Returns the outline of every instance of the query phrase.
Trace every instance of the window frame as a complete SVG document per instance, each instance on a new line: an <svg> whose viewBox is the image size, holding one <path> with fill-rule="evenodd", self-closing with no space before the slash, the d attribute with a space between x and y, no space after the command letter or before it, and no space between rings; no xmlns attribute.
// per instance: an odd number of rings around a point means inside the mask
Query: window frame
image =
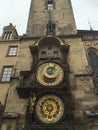
<svg viewBox="0 0 98 130"><path fill-rule="evenodd" d="M92 48L90 50L89 48L88 55L88 62L92 69L93 75L98 76L98 71L97 66L98 62L97 58L98 60L98 54L96 50Z"/></svg>
<svg viewBox="0 0 98 130"><path fill-rule="evenodd" d="M10 40L12 37L12 31L5 31L3 35L3 40Z"/></svg>
<svg viewBox="0 0 98 130"><path fill-rule="evenodd" d="M59 52L57 51L53 51L53 56L54 58L58 58L59 56ZM55 55L56 53L56 57Z"/></svg>
<svg viewBox="0 0 98 130"><path fill-rule="evenodd" d="M46 51L42 51L41 54L41 58L47 58L47 54Z"/></svg>
<svg viewBox="0 0 98 130"><path fill-rule="evenodd" d="M13 69L13 66L3 66L1 78L1 82L4 83L9 83L11 81L11 77ZM5 69L12 69L10 71L8 70L5 71ZM3 80L3 78L4 78L4 79Z"/></svg>
<svg viewBox="0 0 98 130"><path fill-rule="evenodd" d="M17 56L17 54L18 46L9 46L7 54L8 57L13 57ZM15 50L10 50L13 49L16 48L16 52ZM13 54L10 54L11 53Z"/></svg>
<svg viewBox="0 0 98 130"><path fill-rule="evenodd" d="M54 0L45 0L45 5L47 10L49 11L50 10L51 11L55 9L55 4Z"/></svg>
<svg viewBox="0 0 98 130"><path fill-rule="evenodd" d="M54 7L53 3L48 3L47 8L47 10L51 10L51 12L54 8Z"/></svg>

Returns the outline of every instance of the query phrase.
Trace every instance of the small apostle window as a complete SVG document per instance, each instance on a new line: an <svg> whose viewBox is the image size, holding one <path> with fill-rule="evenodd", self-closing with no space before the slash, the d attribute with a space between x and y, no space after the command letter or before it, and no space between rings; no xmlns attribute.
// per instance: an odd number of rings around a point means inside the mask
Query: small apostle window
<svg viewBox="0 0 98 130"><path fill-rule="evenodd" d="M53 57L56 57L54 58L58 57L58 51L54 51L53 53Z"/></svg>
<svg viewBox="0 0 98 130"><path fill-rule="evenodd" d="M41 56L41 58L46 58L46 52L44 51L42 51Z"/></svg>

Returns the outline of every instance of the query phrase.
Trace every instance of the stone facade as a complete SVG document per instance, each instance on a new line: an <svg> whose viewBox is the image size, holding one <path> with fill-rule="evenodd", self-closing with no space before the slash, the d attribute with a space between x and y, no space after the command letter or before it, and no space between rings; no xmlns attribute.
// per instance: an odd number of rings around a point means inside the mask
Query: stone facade
<svg viewBox="0 0 98 130"><path fill-rule="evenodd" d="M72 10L71 5L69 0L61 0L55 1L56 6L54 10L53 10L51 14L53 22L57 24L56 32L56 36L46 35L45 27L48 21L47 17L48 17L47 11L44 6L45 5L45 1L32 0L31 3L30 13L28 22L27 31L27 35L19 36L15 28L12 24L4 28L3 33L0 40L0 78L1 79L0 86L0 129L3 130L45 130L49 129L66 130L98 130L98 90L96 80L97 75L92 72L92 67L90 63L88 54L91 49L98 54L98 32L92 30L88 31L82 30L77 30L77 34ZM34 98L32 102L32 106L35 105L35 101L38 94L38 99L40 94L40 93L44 93L53 90L42 89L40 91L40 85L36 87L35 79L34 78L35 74L35 70L39 65L43 63L41 60L41 52L48 52L47 47L51 44L49 43L53 44L53 50L49 49L52 51L56 51L60 52L60 57L54 60L54 59L50 57L45 60L53 62L53 60L58 63L58 59L60 59L60 62L63 62L63 66L68 64L69 69L65 69L68 77L68 85L65 84L66 87L61 90L56 89L52 91L58 93L56 94L60 94L58 91L65 97L65 103L67 98L69 98L70 96L66 96L67 88L70 92L71 98L69 104L73 106L70 114L71 118L68 116L69 120L68 121L71 126L67 124L67 117L57 124L52 126L45 126L41 123L38 123L37 119L31 115L28 115L30 99L32 96L30 92L32 89L32 92L36 92L36 95L33 95ZM12 66L13 68L9 82L2 81L2 77L4 74L4 67L9 67L7 66ZM15 55L9 55L9 51L10 47L17 47L17 51ZM66 54L67 55L63 56L63 52L65 47ZM9 32L12 32L12 39L9 35ZM5 33L7 38L4 37ZM55 43L51 43L52 40ZM66 81L66 76L64 78ZM46 40L47 42L45 46ZM64 115L67 116L67 114Z"/></svg>
<svg viewBox="0 0 98 130"><path fill-rule="evenodd" d="M56 35L60 35L75 34L76 32L76 27L74 18L72 9L71 5L70 0L57 0L59 1L54 0L55 5L54 9L55 8L51 13L51 18L52 22L56 25L56 29L55 31ZM33 0L35 1L31 1L30 13L29 16L27 30L27 35L32 36L42 36L46 34L47 28L46 30L47 25L49 18L48 20L49 14L49 10L46 9L46 5L47 7L45 0L39 0L41 1ZM38 9L38 10L35 9L39 8Z"/></svg>

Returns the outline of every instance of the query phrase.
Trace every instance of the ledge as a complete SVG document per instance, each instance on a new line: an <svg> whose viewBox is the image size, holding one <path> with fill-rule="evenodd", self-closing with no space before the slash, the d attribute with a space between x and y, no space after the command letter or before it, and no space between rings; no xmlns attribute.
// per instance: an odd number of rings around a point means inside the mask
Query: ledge
<svg viewBox="0 0 98 130"><path fill-rule="evenodd" d="M86 116L89 118L96 118L94 117L98 118L98 111L94 110L95 111L91 111L89 110L85 112Z"/></svg>
<svg viewBox="0 0 98 130"><path fill-rule="evenodd" d="M3 116L1 117L4 119L17 119L18 118L18 114L17 113L13 113L5 112Z"/></svg>

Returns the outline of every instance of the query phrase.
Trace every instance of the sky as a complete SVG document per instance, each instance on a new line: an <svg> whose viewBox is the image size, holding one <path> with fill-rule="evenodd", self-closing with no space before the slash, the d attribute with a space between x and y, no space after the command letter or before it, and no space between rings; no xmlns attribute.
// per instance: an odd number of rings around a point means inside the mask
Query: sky
<svg viewBox="0 0 98 130"><path fill-rule="evenodd" d="M26 30L28 18L30 5L31 0L0 0L0 36L2 33L3 27L9 25L9 23L11 23L15 26L17 30L19 35L22 35L26 33ZM89 30L90 26L89 25L89 21L91 25L93 29L94 30L98 30L98 14L97 16L98 10L98 0L71 0L73 8L75 18L77 29L88 30Z"/></svg>

